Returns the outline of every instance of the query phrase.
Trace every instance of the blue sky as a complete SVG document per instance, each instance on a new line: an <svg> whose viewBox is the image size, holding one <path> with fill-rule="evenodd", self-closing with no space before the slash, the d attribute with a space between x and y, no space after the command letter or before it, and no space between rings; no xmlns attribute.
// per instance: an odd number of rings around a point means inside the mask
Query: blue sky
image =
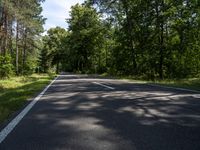
<svg viewBox="0 0 200 150"><path fill-rule="evenodd" d="M66 18L69 18L69 13L71 6L75 5L75 4L84 2L84 0L47 0L42 4L43 10L42 15L46 18L47 18L45 26L44 24L44 29L47 30L52 27L61 26L59 27L67 28Z"/></svg>

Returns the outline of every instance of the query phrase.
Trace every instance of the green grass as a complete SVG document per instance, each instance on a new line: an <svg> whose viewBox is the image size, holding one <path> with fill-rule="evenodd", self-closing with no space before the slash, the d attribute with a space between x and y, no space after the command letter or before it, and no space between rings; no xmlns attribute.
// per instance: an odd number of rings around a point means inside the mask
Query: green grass
<svg viewBox="0 0 200 150"><path fill-rule="evenodd" d="M0 80L0 123L4 122L7 119L15 112L24 106L28 99L32 98L34 96L44 88L50 81L53 77L45 74L42 74L38 75L34 74L34 75L23 77L13 77L9 79L4 80Z"/></svg>
<svg viewBox="0 0 200 150"><path fill-rule="evenodd" d="M168 86L173 87L178 87L188 89L200 91L200 78L190 78L188 79L172 80L171 80L155 81L151 83L156 83L156 84Z"/></svg>
<svg viewBox="0 0 200 150"><path fill-rule="evenodd" d="M184 88L187 89L200 91L200 78L195 78L179 79L173 80L167 79L169 80L164 80L148 81L146 80L141 77L127 76L113 76L113 78L120 79L124 79L132 81L138 83L150 83L157 84L165 86L174 87ZM109 74L105 73L100 76L104 77L110 77Z"/></svg>
<svg viewBox="0 0 200 150"><path fill-rule="evenodd" d="M162 80L148 81L143 79L131 77L126 77L124 78L125 77L119 79L126 79L139 83L150 83L166 86L171 87L175 87L188 89L193 90L200 91L200 78L193 78L183 79L169 80L171 79L166 80Z"/></svg>

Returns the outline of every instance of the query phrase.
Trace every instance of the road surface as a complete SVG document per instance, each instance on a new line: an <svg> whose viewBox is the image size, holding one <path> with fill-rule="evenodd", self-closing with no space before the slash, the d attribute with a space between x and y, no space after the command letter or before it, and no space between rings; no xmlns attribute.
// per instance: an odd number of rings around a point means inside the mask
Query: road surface
<svg viewBox="0 0 200 150"><path fill-rule="evenodd" d="M200 150L200 98L198 93L189 92L161 87L157 87L145 84L131 83L124 81L109 79L104 79L96 78L84 75L78 75L67 74L60 75L28 113L5 139L0 145L0 150Z"/></svg>

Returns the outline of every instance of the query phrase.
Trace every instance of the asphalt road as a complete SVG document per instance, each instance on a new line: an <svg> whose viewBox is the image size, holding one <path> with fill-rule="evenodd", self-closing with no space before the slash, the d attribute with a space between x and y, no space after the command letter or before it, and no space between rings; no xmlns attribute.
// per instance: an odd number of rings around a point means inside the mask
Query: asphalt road
<svg viewBox="0 0 200 150"><path fill-rule="evenodd" d="M92 77L80 75L66 75L60 76L51 86L36 104L30 111L0 145L0 150L200 150L200 101L199 94L195 93L152 86L150 85L126 82L118 80L106 79L99 79Z"/></svg>

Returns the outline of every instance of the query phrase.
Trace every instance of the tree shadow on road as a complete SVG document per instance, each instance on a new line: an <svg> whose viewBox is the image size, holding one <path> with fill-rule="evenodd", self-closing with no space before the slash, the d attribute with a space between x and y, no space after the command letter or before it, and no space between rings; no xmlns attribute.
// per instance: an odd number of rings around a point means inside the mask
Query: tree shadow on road
<svg viewBox="0 0 200 150"><path fill-rule="evenodd" d="M47 92L38 104L39 107L35 107L27 118L29 120L35 124L31 129L38 135L39 141L42 141L42 136L52 137L54 138L49 138L48 145L53 149L57 148L58 145L67 145L67 149L75 149L100 150L104 149L113 150L195 150L200 150L200 103L199 99L193 97L192 92L184 93L180 91L171 91L168 89L161 89L143 84L135 84L121 83L120 87L115 85L115 90L110 90L88 82L79 81L72 83L70 79L64 77L59 80L66 80L60 85L55 83ZM31 128L27 128L28 124L25 123L20 125L25 128L25 132ZM38 133L40 128L43 128L43 133ZM28 138L34 138L35 135L30 135L33 137L25 137ZM46 145L45 141L39 144Z"/></svg>

